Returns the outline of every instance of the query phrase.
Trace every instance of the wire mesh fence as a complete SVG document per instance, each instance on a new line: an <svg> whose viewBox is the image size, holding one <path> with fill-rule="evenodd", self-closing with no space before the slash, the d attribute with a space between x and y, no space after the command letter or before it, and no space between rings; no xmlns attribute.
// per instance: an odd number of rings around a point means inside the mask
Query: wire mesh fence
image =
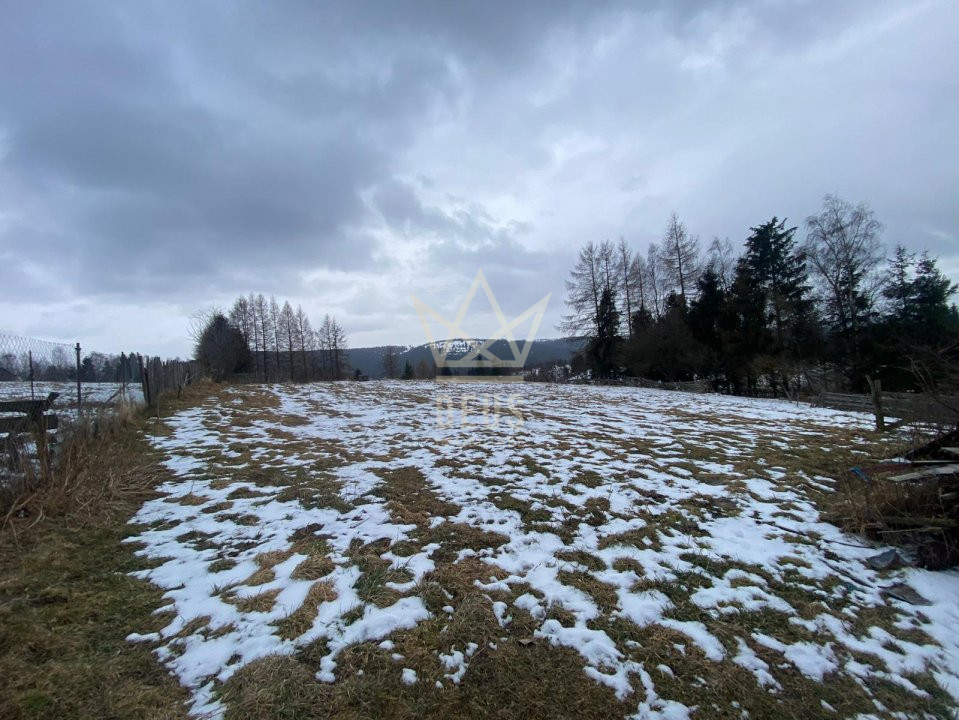
<svg viewBox="0 0 959 720"><path fill-rule="evenodd" d="M111 354L85 350L79 343L67 344L0 333L0 401L29 400L45 399L55 392L57 408L79 412L86 408L102 407L120 401L138 401L142 399L140 362L137 355L130 353Z"/></svg>
<svg viewBox="0 0 959 720"><path fill-rule="evenodd" d="M136 353L111 354L85 350L80 343L67 344L0 333L0 498L25 487L26 480L48 477L61 440L60 431L66 428L69 436L90 432L95 436L105 422L128 416L118 411L140 403L155 408L162 393L179 390L204 375L202 365L194 361L162 360L157 357L144 357Z"/></svg>

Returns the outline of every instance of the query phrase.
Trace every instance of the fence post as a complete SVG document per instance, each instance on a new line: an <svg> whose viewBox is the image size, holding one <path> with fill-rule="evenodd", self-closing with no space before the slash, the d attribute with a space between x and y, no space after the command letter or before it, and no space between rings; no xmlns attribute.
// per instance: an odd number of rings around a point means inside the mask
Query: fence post
<svg viewBox="0 0 959 720"><path fill-rule="evenodd" d="M871 391L876 421L876 429L881 432L885 430L885 417L883 408L881 379L872 380L868 375L866 379Z"/></svg>
<svg viewBox="0 0 959 720"><path fill-rule="evenodd" d="M34 384L34 366L32 356L32 350L28 350L29 374L31 394L31 400L35 399Z"/></svg>
<svg viewBox="0 0 959 720"><path fill-rule="evenodd" d="M82 397L81 390L81 347L79 342L77 342L75 347L76 357L76 372L77 394L78 416L81 410Z"/></svg>
<svg viewBox="0 0 959 720"><path fill-rule="evenodd" d="M145 404L148 408L150 405L149 388L142 356L137 352L137 359L141 389L144 399Z"/></svg>

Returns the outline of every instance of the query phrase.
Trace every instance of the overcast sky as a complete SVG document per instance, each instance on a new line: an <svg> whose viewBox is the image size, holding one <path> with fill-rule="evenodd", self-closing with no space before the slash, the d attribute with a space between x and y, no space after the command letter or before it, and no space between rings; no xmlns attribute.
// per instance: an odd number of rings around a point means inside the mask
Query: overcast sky
<svg viewBox="0 0 959 720"><path fill-rule="evenodd" d="M483 269L507 317L517 315L548 293L552 294L539 336L556 336L567 274L582 243L622 237L641 250L661 235L672 210L706 243L714 234L741 243L750 227L777 215L801 226L828 192L870 204L885 226L884 243L929 249L953 277L959 278L959 15L958 2L661 2L384 2L180 2L4 2L0 27L0 331L79 342L89 349L187 355L189 315L253 290L302 304L317 322L328 311L345 326L352 346L424 342L410 293L452 317L478 268ZM490 332L479 303L474 334Z"/></svg>

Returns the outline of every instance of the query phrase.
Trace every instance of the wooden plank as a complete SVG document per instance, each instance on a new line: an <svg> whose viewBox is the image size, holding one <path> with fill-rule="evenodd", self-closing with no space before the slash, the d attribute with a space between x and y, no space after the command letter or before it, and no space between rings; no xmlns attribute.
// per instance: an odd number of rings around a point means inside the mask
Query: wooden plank
<svg viewBox="0 0 959 720"><path fill-rule="evenodd" d="M20 433L29 432L37 428L37 423L31 418L27 416L15 416L11 417L0 417L0 432L5 433ZM58 428L58 416L51 414L41 415L46 430L54 430Z"/></svg>
<svg viewBox="0 0 959 720"><path fill-rule="evenodd" d="M53 402L60 395L57 393L50 393L47 398L38 400L34 399L24 400L0 401L0 413L16 413L30 415L38 415L49 409Z"/></svg>
<svg viewBox="0 0 959 720"><path fill-rule="evenodd" d="M891 525L906 526L929 526L938 528L945 527L959 527L959 521L950 518L922 517L880 516L879 519L884 522Z"/></svg>
<svg viewBox="0 0 959 720"><path fill-rule="evenodd" d="M15 400L13 401L0 401L0 413L14 413L32 415L42 413L46 408L46 400Z"/></svg>
<svg viewBox="0 0 959 720"><path fill-rule="evenodd" d="M959 464L944 465L924 468L916 472L890 477L888 479L894 482L903 482L930 479L938 476L959 474Z"/></svg>

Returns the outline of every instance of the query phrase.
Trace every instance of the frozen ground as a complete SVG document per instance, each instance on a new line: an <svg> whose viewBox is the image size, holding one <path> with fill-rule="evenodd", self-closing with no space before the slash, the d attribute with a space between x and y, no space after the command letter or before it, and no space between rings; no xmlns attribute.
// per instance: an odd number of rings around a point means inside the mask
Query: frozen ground
<svg viewBox="0 0 959 720"><path fill-rule="evenodd" d="M143 527L132 539L153 565L139 574L165 590L165 628L129 639L155 644L158 657L193 691L193 714L222 715L221 689L238 670L270 655L309 655L317 683L340 683L363 670L350 655L361 644L386 662L388 679L405 692L456 693L470 683L473 662L493 663L511 647L569 648L578 659L575 682L596 683L628 715L647 719L805 713L807 717L932 717L959 705L959 574L906 570L877 574L862 561L878 550L820 520L819 507L858 448L875 448L866 416L771 401L631 389L563 386L383 382L231 389L169 419L154 441L175 477L133 519ZM918 607L887 597L884 588L905 581L931 603ZM468 594L482 605L469 623L457 623ZM467 577L466 592L446 580Z"/></svg>

